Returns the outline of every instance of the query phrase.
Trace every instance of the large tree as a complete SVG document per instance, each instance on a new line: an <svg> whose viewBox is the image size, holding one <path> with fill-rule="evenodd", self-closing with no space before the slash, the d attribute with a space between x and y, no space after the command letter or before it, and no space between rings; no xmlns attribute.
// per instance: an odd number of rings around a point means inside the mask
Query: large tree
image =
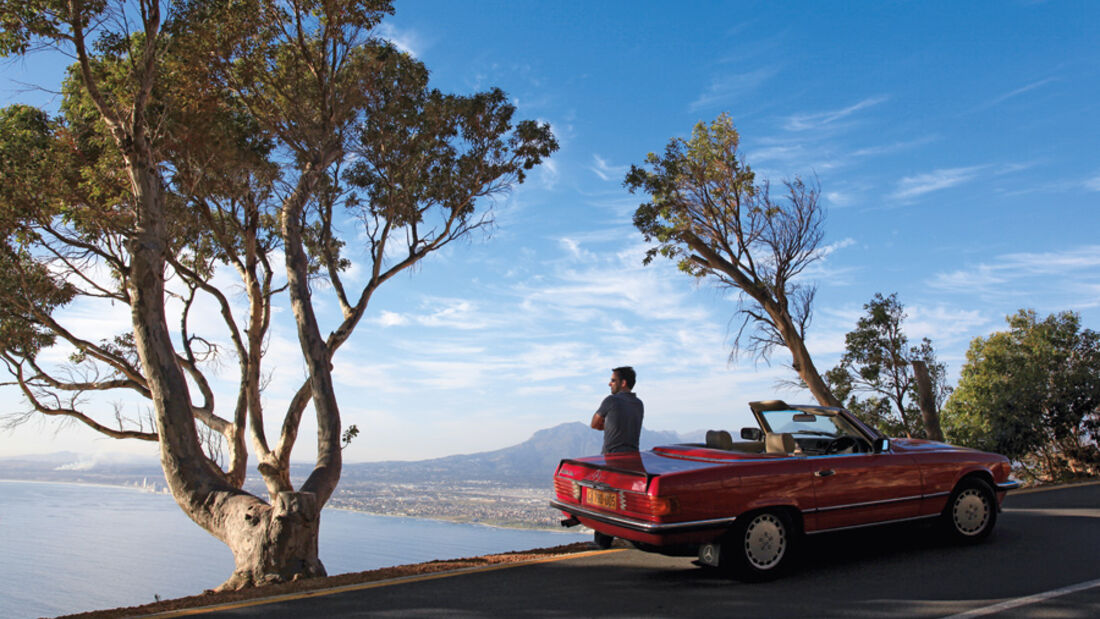
<svg viewBox="0 0 1100 619"><path fill-rule="evenodd" d="M0 345L4 362L31 408L14 423L41 414L72 418L107 436L157 441L168 487L186 515L231 547L237 568L221 588L237 588L325 573L316 551L320 512L340 480L342 426L331 371L335 351L351 336L378 287L438 249L492 222L483 199L507 190L557 147L547 126L528 121L512 124L513 108L498 89L461 97L430 90L424 65L371 34L391 8L390 2L181 2L91 3L43 1L3 3L0 54L23 54L40 45L57 47L75 57L59 118L21 105L3 110L0 177ZM282 416L277 441L267 438L262 400L264 343L274 308L286 290L308 375ZM100 339L65 325L66 305L117 303L131 309L129 330ZM302 417L311 404L318 427L315 469L297 489L290 484L289 461ZM236 360L239 389L229 406L219 404L209 376L214 358L225 345ZM131 420L92 393L123 389L150 403L151 420ZM324 278L343 312L327 336L323 334L310 281ZM243 492L249 438L269 500ZM237 272L246 295L239 309L218 278L228 268ZM354 256L365 256L363 283L354 288L342 275ZM72 350L71 365L57 366L46 361L53 346ZM194 317L203 302L216 309L222 330Z"/></svg>
<svg viewBox="0 0 1100 619"><path fill-rule="evenodd" d="M845 335L846 348L839 364L825 374L834 394L851 410L858 413L888 435L903 435L913 437L925 437L941 440L937 419L938 410L949 391L945 381L945 366L937 361L931 341L924 337L918 345L911 345L902 327L906 314L895 293L885 297L878 292L864 307L866 314L859 319L855 329ZM931 420L922 415L918 385L919 370L922 365L928 375L931 394Z"/></svg>
<svg viewBox="0 0 1100 619"><path fill-rule="evenodd" d="M624 182L631 191L649 195L651 200L637 207L633 222L652 246L645 255L647 264L658 254L677 261L680 270L698 278L710 277L739 292L739 312L743 320L735 341L735 351L741 347L767 357L775 346L788 348L792 367L813 395L823 405L840 406L816 368L805 343L816 288L798 278L808 266L821 257L824 211L818 200L819 188L798 178L784 182L785 195L773 198L769 181L759 181L739 152L739 134L725 113L709 124L698 122L690 139L672 138L662 154L649 153L644 166L632 166Z"/></svg>
<svg viewBox="0 0 1100 619"><path fill-rule="evenodd" d="M1082 327L1079 314L1063 312L1041 319L1033 310L1021 310L1006 319L1010 329L972 340L957 387L944 407L943 422L950 439L960 444L1003 453L1015 462L1029 478L1047 481L1100 475L1100 333Z"/></svg>

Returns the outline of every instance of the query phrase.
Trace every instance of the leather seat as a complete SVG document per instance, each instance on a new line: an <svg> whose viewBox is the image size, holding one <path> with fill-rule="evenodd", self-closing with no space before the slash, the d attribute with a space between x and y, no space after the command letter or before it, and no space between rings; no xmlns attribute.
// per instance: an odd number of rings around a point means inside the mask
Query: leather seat
<svg viewBox="0 0 1100 619"><path fill-rule="evenodd" d="M793 436L791 433L768 433L765 437L765 451L769 454L793 454L798 448Z"/></svg>
<svg viewBox="0 0 1100 619"><path fill-rule="evenodd" d="M729 432L724 430L708 430L706 433L706 446L709 448L727 450L733 450L733 445L732 437Z"/></svg>

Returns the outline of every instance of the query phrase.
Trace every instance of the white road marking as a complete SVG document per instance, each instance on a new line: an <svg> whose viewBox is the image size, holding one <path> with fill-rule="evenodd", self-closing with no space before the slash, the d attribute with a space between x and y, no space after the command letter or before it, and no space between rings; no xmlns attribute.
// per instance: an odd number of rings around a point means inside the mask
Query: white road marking
<svg viewBox="0 0 1100 619"><path fill-rule="evenodd" d="M1100 509L1094 508L1006 508L1001 511L1008 513L1015 513L1054 516L1085 517L1100 517Z"/></svg>
<svg viewBox="0 0 1100 619"><path fill-rule="evenodd" d="M989 615L1037 603L1054 598L1086 590L1100 586L1100 579L1069 586L1054 590L1020 598L1009 600L993 605L975 609L947 617L944 619L956 619Z"/></svg>

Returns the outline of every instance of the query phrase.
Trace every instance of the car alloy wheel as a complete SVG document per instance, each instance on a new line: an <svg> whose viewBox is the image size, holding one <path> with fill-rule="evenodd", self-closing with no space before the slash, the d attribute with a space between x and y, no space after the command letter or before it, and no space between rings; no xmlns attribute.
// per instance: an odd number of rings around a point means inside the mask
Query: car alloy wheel
<svg viewBox="0 0 1100 619"><path fill-rule="evenodd" d="M788 542L788 536L787 527L777 516L770 512L764 512L754 516L745 529L743 540L744 554L748 563L756 570L771 570L781 563L787 550Z"/></svg>
<svg viewBox="0 0 1100 619"><path fill-rule="evenodd" d="M949 535L957 541L964 543L976 543L988 537L994 527L997 516L996 498L989 484L978 478L966 478L960 482L952 493L942 515L943 526Z"/></svg>
<svg viewBox="0 0 1100 619"><path fill-rule="evenodd" d="M981 532L988 522L991 507L980 491L974 488L968 488L956 496L952 509L952 516L955 527L962 535L972 536Z"/></svg>

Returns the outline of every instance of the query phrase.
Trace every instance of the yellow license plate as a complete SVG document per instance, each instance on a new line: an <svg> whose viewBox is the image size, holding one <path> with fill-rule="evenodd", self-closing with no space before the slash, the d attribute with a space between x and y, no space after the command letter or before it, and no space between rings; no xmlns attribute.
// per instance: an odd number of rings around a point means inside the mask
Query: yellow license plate
<svg viewBox="0 0 1100 619"><path fill-rule="evenodd" d="M597 490L587 487L585 497L585 503L607 509L614 510L619 508L619 496L617 492L612 492Z"/></svg>

